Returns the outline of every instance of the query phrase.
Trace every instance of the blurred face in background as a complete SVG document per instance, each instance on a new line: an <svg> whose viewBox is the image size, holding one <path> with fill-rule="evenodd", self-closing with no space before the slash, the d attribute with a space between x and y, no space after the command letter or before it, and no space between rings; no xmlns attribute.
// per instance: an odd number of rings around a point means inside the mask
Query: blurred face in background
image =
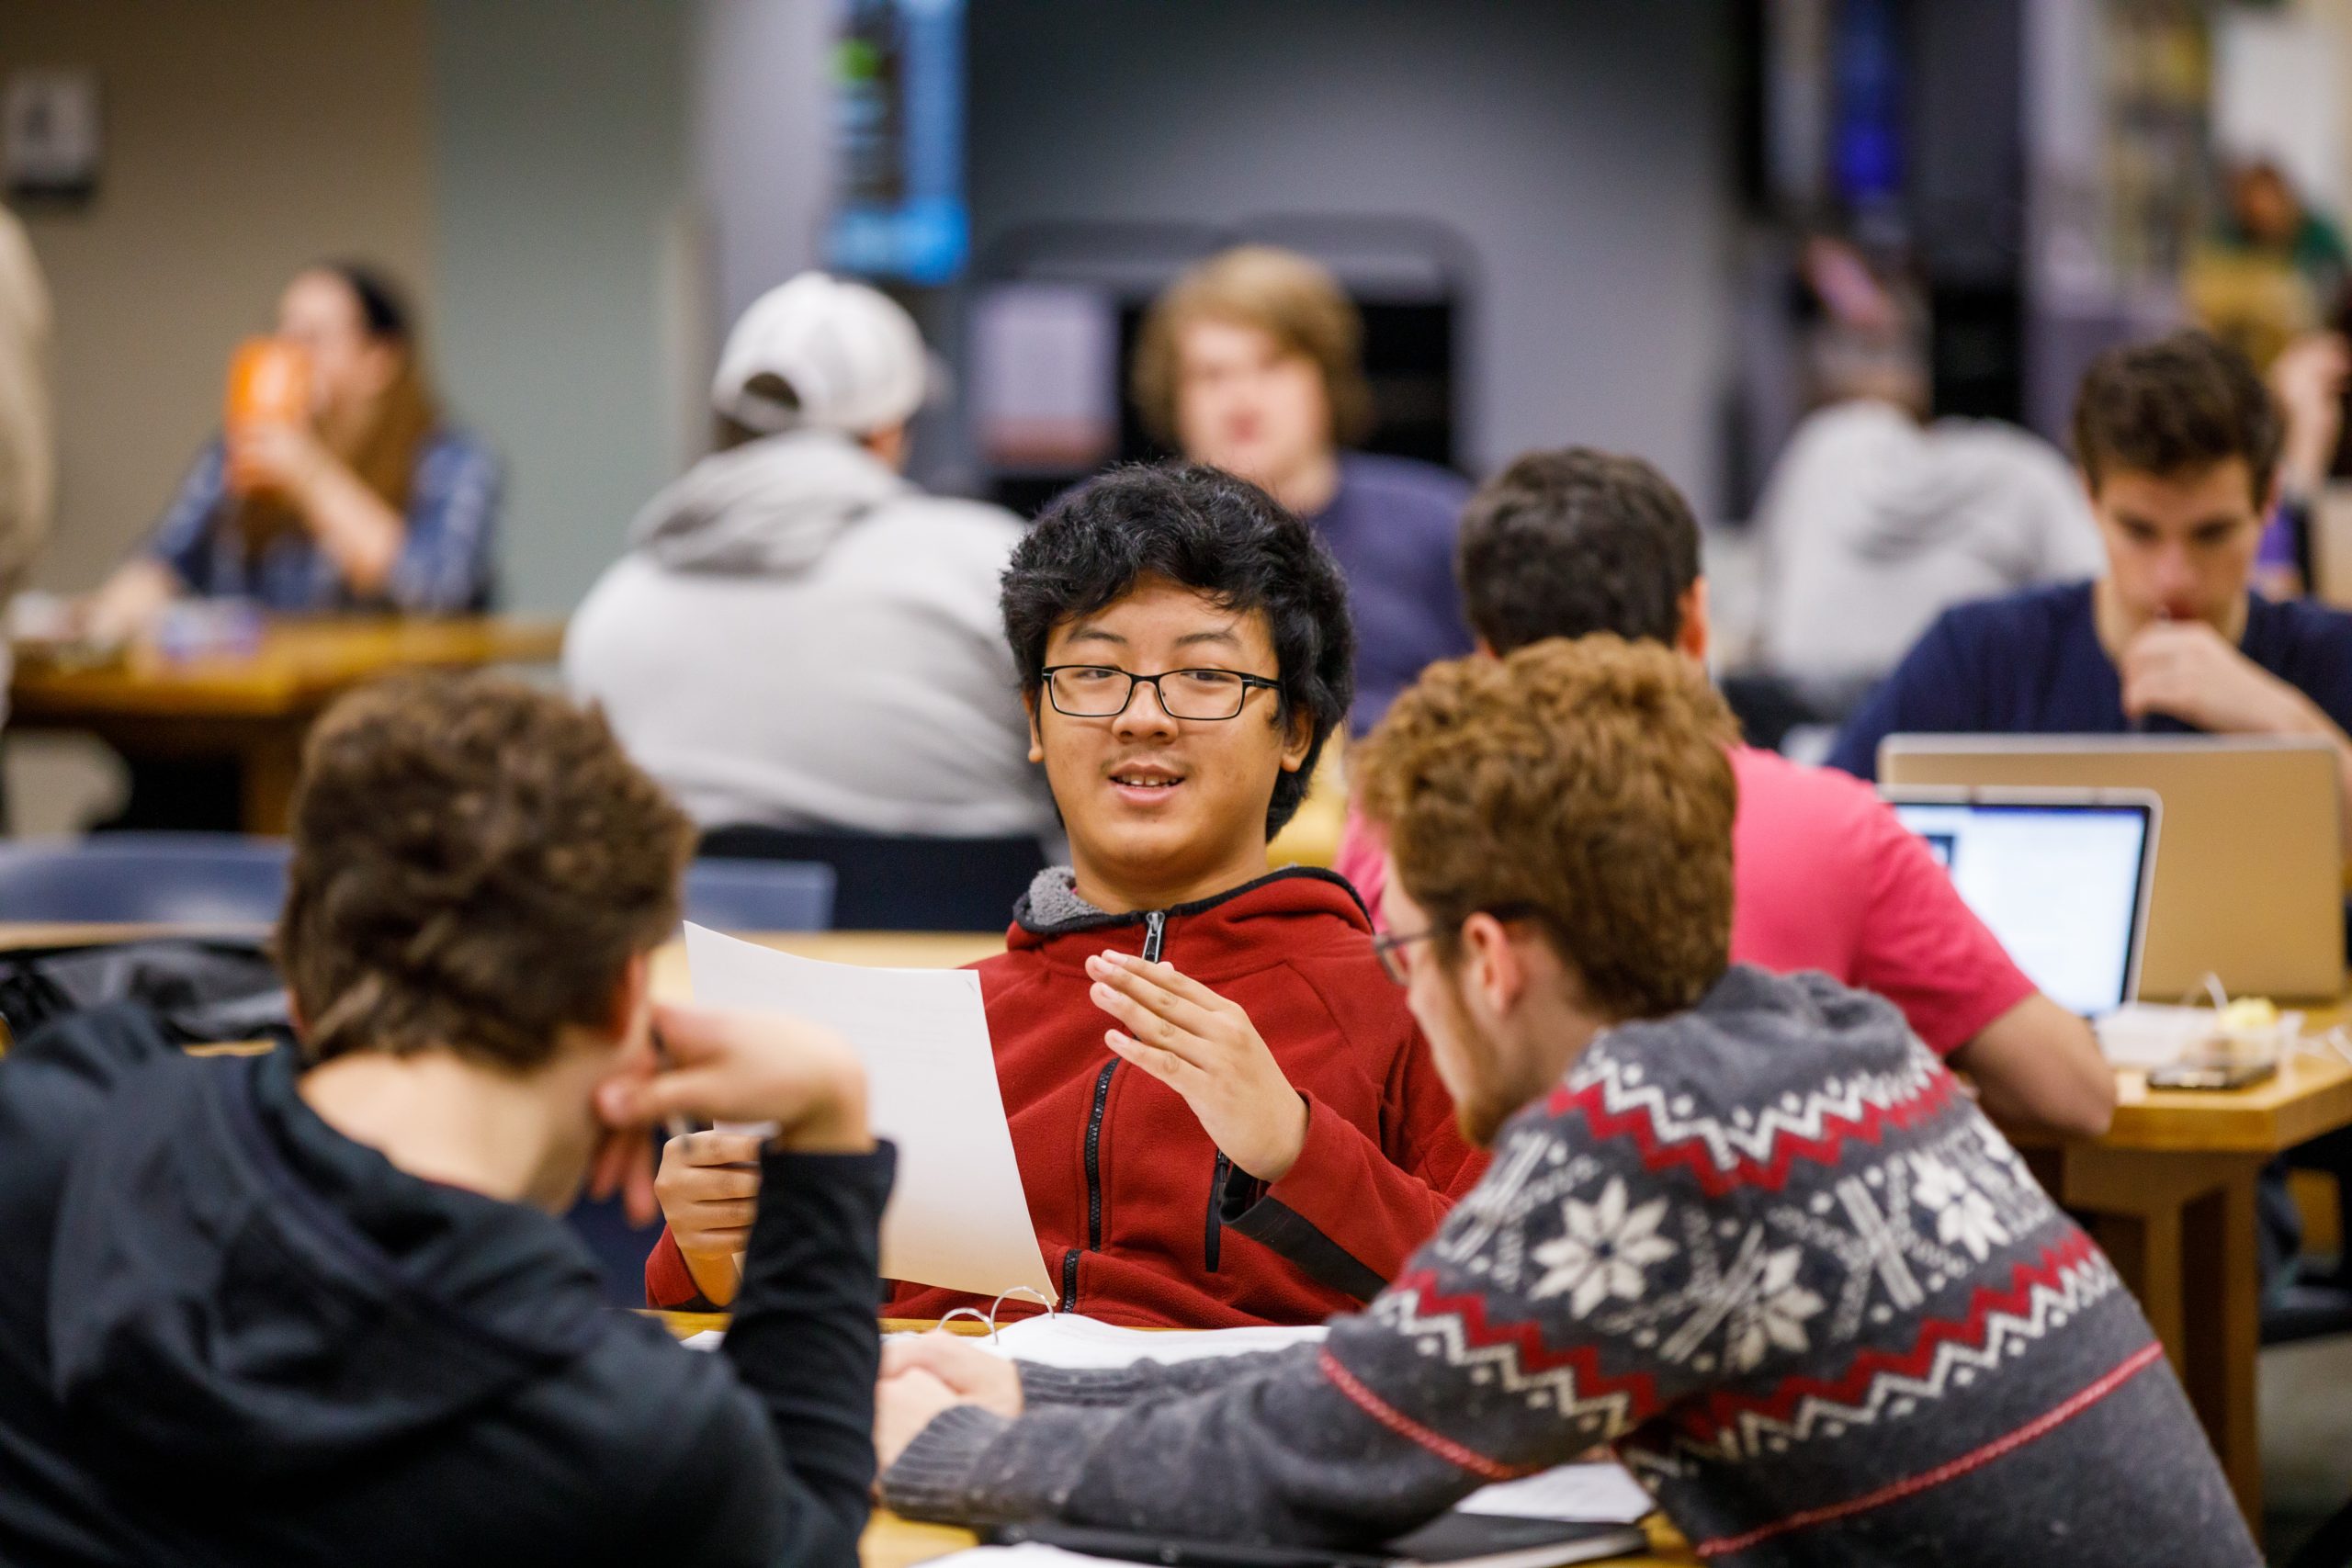
<svg viewBox="0 0 2352 1568"><path fill-rule="evenodd" d="M2189 472L2162 476L2121 468L2104 474L2089 497L2102 533L2109 562L2108 590L2129 634L2155 620L2204 621L2233 642L2243 630L2246 594L2264 523L2245 459L2233 457Z"/></svg>
<svg viewBox="0 0 2352 1568"><path fill-rule="evenodd" d="M404 350L397 342L370 335L361 302L347 282L331 271L320 270L298 274L281 297L277 310L277 335L300 348L308 360L313 419L323 431L355 423L373 406L398 377Z"/></svg>
<svg viewBox="0 0 2352 1568"><path fill-rule="evenodd" d="M1176 333L1175 427L1180 446L1187 457L1225 469L1279 494L1299 475L1330 457L1334 445L1332 412L1320 368L1310 355L1286 347L1262 328L1228 320L1203 318L1183 324Z"/></svg>
<svg viewBox="0 0 2352 1568"><path fill-rule="evenodd" d="M2231 183L2230 197L2234 216L2248 236L2259 243L2283 247L2292 244L2303 219L2301 204L2282 175L2268 166L2258 165L2240 172Z"/></svg>

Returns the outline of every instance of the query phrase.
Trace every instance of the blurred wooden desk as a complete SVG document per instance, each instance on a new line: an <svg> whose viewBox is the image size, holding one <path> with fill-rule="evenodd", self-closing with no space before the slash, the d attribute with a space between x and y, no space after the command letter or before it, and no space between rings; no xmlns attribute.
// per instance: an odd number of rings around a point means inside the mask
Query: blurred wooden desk
<svg viewBox="0 0 2352 1568"><path fill-rule="evenodd" d="M20 651L10 685L9 721L15 728L88 731L133 758L231 757L243 766L243 827L255 833L282 833L303 739L312 719L337 697L370 679L406 669L550 662L560 654L564 626L560 621L501 617L412 619L353 618L276 619L265 626L258 648L250 654L166 660L148 648L135 648L120 661L85 667L56 663L33 648Z"/></svg>
<svg viewBox="0 0 2352 1568"><path fill-rule="evenodd" d="M2256 1390L2260 1303L2256 1184L2261 1168L2283 1150L2352 1122L2352 1066L2336 1055L2292 1055L2274 1078L2236 1091L2142 1091L2119 1106L2109 1134L2096 1141L2058 1141L2020 1131L2011 1134L2045 1187L2063 1205L2082 1215L2163 1342L2249 1520L2258 1531L2262 1515ZM2341 1004L2307 1014L2306 1032L2321 1035L2346 1019Z"/></svg>
<svg viewBox="0 0 2352 1568"><path fill-rule="evenodd" d="M868 966L916 968L957 968L1006 951L1002 934L966 932L832 931L813 933L735 933L740 939L806 957ZM656 997L666 1001L685 1001L692 994L683 942L673 941L655 951L650 976Z"/></svg>
<svg viewBox="0 0 2352 1568"><path fill-rule="evenodd" d="M906 1568L979 1544L974 1532L958 1528L916 1522L877 1507L861 1540L861 1568ZM1649 1553L1605 1560L1623 1568L1695 1568L1699 1562L1662 1515L1653 1514L1643 1522L1651 1540ZM679 1337L726 1326L725 1314L653 1313ZM884 1332L922 1332L939 1325L928 1320L885 1319L880 1322ZM979 1324L960 1320L948 1325L951 1332L973 1336L986 1332Z"/></svg>

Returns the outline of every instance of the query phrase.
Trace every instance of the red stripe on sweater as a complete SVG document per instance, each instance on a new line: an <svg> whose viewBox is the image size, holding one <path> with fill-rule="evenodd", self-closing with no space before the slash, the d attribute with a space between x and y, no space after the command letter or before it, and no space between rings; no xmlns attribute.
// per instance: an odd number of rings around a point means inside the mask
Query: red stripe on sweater
<svg viewBox="0 0 2352 1568"><path fill-rule="evenodd" d="M1318 1364L1326 1375L1344 1395L1381 1425L1440 1458L1489 1482L1507 1481L1532 1473L1544 1466L1513 1467L1462 1446L1412 1419L1385 1402L1353 1376L1326 1347L1319 1352Z"/></svg>
<svg viewBox="0 0 2352 1568"><path fill-rule="evenodd" d="M1869 1511L1959 1478L2044 1435L2090 1407L2163 1356L2162 1344L2152 1341L2092 1383L2041 1416L2009 1433L1939 1466L1840 1504L1804 1511L1737 1536L1717 1538L1696 1544L1692 1550L1702 1558L1732 1554L1791 1531Z"/></svg>
<svg viewBox="0 0 2352 1568"><path fill-rule="evenodd" d="M1847 1142L1877 1144L1889 1128L1907 1128L1943 1109L1957 1088L1951 1073L1939 1069L1928 1077L1917 1095L1887 1106L1866 1105L1859 1121L1825 1114L1822 1134L1815 1138L1783 1133L1774 1140L1769 1163L1739 1155L1728 1170L1717 1165L1703 1141L1692 1137L1668 1143L1658 1134L1650 1108L1640 1104L1616 1113L1606 1107L1602 1085L1597 1081L1576 1089L1557 1089L1546 1102L1546 1113L1555 1117L1572 1110L1581 1111L1597 1137L1630 1136L1639 1148L1645 1168L1657 1172L1679 1164L1688 1168L1704 1193L1718 1198L1745 1184L1778 1192L1785 1186L1793 1162L1801 1156L1826 1166L1835 1164Z"/></svg>
<svg viewBox="0 0 2352 1568"><path fill-rule="evenodd" d="M1561 1350L1551 1349L1535 1321L1493 1322L1487 1317L1488 1300L1475 1292L1447 1296L1437 1292L1437 1273L1425 1268L1401 1276L1392 1283L1391 1294L1409 1292L1416 1298L1418 1314L1456 1318L1464 1345L1477 1350L1510 1345L1522 1372L1541 1374L1565 1367L1573 1369L1576 1397L1587 1400L1622 1393L1627 1401L1624 1426L1636 1426L1659 1408L1655 1379L1639 1371L1616 1377L1603 1372L1594 1346L1576 1343Z"/></svg>
<svg viewBox="0 0 2352 1568"><path fill-rule="evenodd" d="M1859 1355L1837 1381L1795 1375L1780 1381L1764 1397L1744 1396L1726 1392L1714 1393L1684 1422L1685 1429L1702 1438L1711 1438L1746 1413L1758 1413L1785 1422L1807 1396L1851 1406L1881 1375L1919 1378L1930 1369L1939 1348L1947 1342L1982 1347L1994 1313L2022 1318L2030 1313L2034 1288L2056 1289L2064 1272L2096 1254L2089 1236L2069 1225L2067 1235L2034 1262L2020 1262L2014 1266L2008 1292L1980 1286L1972 1295L1966 1317L1960 1320L1925 1319L1914 1345L1906 1351L1867 1350Z"/></svg>

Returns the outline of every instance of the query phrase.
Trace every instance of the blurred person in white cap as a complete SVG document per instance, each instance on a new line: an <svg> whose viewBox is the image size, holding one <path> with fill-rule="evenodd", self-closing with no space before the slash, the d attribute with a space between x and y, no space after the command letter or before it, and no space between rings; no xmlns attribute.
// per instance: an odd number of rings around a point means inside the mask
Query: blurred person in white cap
<svg viewBox="0 0 2352 1568"><path fill-rule="evenodd" d="M878 290L812 271L768 291L743 314L728 338L713 386L713 403L734 444L704 458L643 508L629 530L628 552L599 581L571 622L563 663L574 694L599 702L627 750L684 804L702 829L758 825L801 831L976 838L1053 835L1055 818L1041 773L1032 765L1018 680L998 621L998 580L1023 528L1014 515L989 504L928 495L904 477L909 422L927 400L932 364L913 319Z"/></svg>

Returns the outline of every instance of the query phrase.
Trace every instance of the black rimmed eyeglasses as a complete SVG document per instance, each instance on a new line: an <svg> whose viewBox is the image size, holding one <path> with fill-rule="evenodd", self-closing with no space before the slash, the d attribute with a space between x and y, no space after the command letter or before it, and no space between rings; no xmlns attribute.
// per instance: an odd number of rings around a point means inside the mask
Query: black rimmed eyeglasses
<svg viewBox="0 0 2352 1568"><path fill-rule="evenodd" d="M1406 947L1437 938L1446 928L1433 926L1409 932L1377 934L1373 940L1373 950L1388 977L1399 987L1410 986L1410 971L1402 952ZM1528 902L1509 902L1471 911L1488 915L1500 921L1541 918L1544 912L1541 906Z"/></svg>
<svg viewBox="0 0 2352 1568"><path fill-rule="evenodd" d="M1074 664L1048 667L1042 671L1052 706L1064 716L1094 718L1114 717L1125 712L1137 684L1150 684L1163 711L1172 718L1198 721L1229 720L1239 715L1252 689L1281 690L1278 681L1238 671L1212 668L1182 669L1151 675L1136 674L1116 667Z"/></svg>

